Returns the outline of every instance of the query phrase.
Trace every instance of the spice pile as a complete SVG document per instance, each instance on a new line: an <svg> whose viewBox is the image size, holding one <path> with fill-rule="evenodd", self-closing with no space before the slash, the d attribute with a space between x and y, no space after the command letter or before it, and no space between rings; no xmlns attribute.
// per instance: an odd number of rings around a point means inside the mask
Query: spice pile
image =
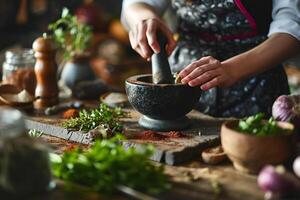
<svg viewBox="0 0 300 200"><path fill-rule="evenodd" d="M182 138L187 137L187 136L180 132L176 131L172 131L168 132L165 134L158 132L150 130L145 130L147 131L144 131L135 135L133 139L148 140L157 141L166 139L171 138Z"/></svg>
<svg viewBox="0 0 300 200"><path fill-rule="evenodd" d="M77 109L71 108L67 110L63 113L63 118L65 119L69 119L79 117L79 111Z"/></svg>

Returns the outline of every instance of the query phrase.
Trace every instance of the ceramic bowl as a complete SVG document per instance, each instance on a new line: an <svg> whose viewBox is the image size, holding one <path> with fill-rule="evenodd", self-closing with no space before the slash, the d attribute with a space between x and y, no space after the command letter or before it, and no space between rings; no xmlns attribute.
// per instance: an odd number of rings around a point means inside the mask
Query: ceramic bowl
<svg viewBox="0 0 300 200"><path fill-rule="evenodd" d="M0 105L5 105L10 106L21 109L26 110L28 110L32 109L34 98L34 96L33 96L26 91L19 88L13 85L7 84L1 84L0 87Z"/></svg>
<svg viewBox="0 0 300 200"><path fill-rule="evenodd" d="M285 134L273 136L257 136L243 133L239 132L234 129L238 124L238 120L233 121L229 121L222 124L221 131L221 141L223 148L225 152L229 158L233 163L234 167L239 171L246 173L257 174L265 165L270 164L274 165L281 164L290 159L293 154L295 150L295 136L293 133L294 127L291 123L283 122L279 122L277 123L279 127L289 130Z"/></svg>

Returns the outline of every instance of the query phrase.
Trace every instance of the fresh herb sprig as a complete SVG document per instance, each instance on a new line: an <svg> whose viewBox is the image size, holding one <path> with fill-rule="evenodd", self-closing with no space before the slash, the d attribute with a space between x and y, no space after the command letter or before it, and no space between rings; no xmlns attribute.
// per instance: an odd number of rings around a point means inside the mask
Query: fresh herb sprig
<svg viewBox="0 0 300 200"><path fill-rule="evenodd" d="M41 137L44 133L41 131L39 131L35 129L31 129L28 131L28 135L31 137Z"/></svg>
<svg viewBox="0 0 300 200"><path fill-rule="evenodd" d="M170 188L166 175L163 174L164 166L155 166L148 158L153 152L153 147L149 146L146 146L144 152L137 151L132 147L126 150L125 149L120 142L120 135L107 140L97 140L89 149L85 150L78 148L69 152L65 152L61 157L55 154L50 156L53 172L55 176L68 182L73 182L90 187L94 190L102 193L111 194L115 192L118 185L124 185L142 191L153 193L158 193Z"/></svg>
<svg viewBox="0 0 300 200"><path fill-rule="evenodd" d="M77 55L82 55L86 51L90 44L92 35L92 31L91 27L85 24L78 21L77 17L71 14L67 8L63 8L61 18L51 24L49 24L48 28L53 34L54 39L57 43L64 53L64 59L69 60L73 57Z"/></svg>
<svg viewBox="0 0 300 200"><path fill-rule="evenodd" d="M264 121L264 117L265 117L264 113L259 113L257 114L249 117L244 120L240 120L238 125L237 130L241 132L255 135L259 136L276 135L281 134L286 132L287 131L283 129L278 126L273 118L271 118L267 121Z"/></svg>
<svg viewBox="0 0 300 200"><path fill-rule="evenodd" d="M120 118L125 117L126 113L121 110L123 109L119 108L111 108L104 104L100 104L98 108L90 110L91 111L83 110L79 112L79 117L69 119L63 123L63 127L68 129L82 131L87 132L96 128L100 126L104 128L109 132L114 133L121 133L123 129L123 127L120 121Z"/></svg>

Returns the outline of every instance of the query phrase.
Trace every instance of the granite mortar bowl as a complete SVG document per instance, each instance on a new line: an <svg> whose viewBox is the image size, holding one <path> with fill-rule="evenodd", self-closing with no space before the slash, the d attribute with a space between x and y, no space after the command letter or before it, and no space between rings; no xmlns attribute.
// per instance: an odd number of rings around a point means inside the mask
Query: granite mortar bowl
<svg viewBox="0 0 300 200"><path fill-rule="evenodd" d="M187 85L183 84L156 84L152 83L152 74L145 74L143 75L139 75L133 76L127 79L125 84L126 88L126 92L130 103L136 110L148 118L156 120L170 120L170 121L178 119L185 117L186 114L192 110L195 104L199 99L201 95L201 89L198 87L191 87ZM158 130L161 128L153 128Z"/></svg>

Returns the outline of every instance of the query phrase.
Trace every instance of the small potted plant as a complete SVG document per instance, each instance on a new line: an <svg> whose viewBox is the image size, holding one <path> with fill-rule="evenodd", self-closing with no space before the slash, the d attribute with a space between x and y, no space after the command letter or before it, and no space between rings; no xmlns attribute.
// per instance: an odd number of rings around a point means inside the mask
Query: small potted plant
<svg viewBox="0 0 300 200"><path fill-rule="evenodd" d="M91 27L85 24L78 21L76 16L72 15L68 9L64 8L62 12L61 18L49 25L48 29L53 33L53 37L63 54L64 65L61 74L61 78L64 82L69 88L73 88L78 82L86 80L91 80L95 79L95 75L91 68L89 61L90 53L88 49L90 45L92 36L92 32Z"/></svg>

